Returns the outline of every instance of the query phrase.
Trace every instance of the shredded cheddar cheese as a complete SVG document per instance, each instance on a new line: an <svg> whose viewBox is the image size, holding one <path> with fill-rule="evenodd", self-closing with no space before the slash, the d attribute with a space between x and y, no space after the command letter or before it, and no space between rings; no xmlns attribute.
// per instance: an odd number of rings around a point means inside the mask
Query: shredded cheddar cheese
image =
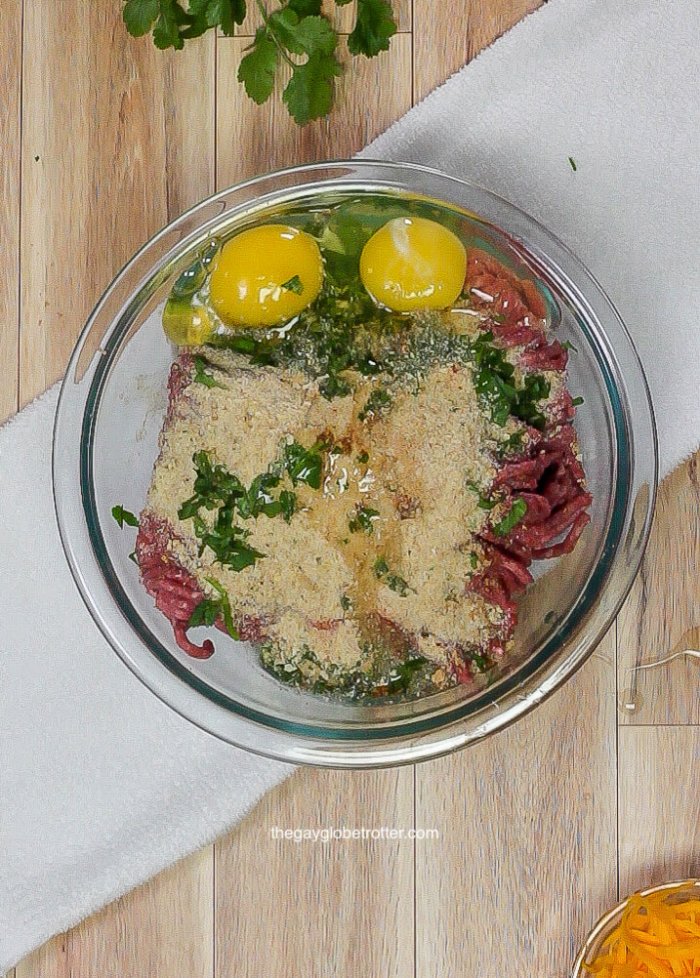
<svg viewBox="0 0 700 978"><path fill-rule="evenodd" d="M700 976L700 898L688 897L688 891L692 884L688 883L647 895L635 894L629 899L619 923L608 936L596 958L585 966L586 970L600 978L681 978L689 976Z"/></svg>

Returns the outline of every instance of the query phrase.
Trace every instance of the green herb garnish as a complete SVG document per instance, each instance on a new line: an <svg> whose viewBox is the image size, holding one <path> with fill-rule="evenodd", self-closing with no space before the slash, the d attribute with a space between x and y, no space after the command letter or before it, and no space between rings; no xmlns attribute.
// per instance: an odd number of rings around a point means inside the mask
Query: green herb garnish
<svg viewBox="0 0 700 978"><path fill-rule="evenodd" d="M573 157L569 156L568 161L573 171L576 172L577 168L577 166L576 162Z"/></svg>
<svg viewBox="0 0 700 978"><path fill-rule="evenodd" d="M242 520L255 519L262 515L272 518L281 515L288 523L296 509L296 494L286 489L275 495L282 476L272 470L255 477L247 489L238 477L229 472L224 466L214 463L206 451L197 451L193 457L196 474L194 485L194 494L179 507L178 516L180 520L192 519L195 534L200 542L200 554L208 547L215 555L218 562L237 571L243 570L265 555L246 543L251 532L235 522L236 515ZM204 520L201 509L217 512L213 522ZM296 481L302 481L308 469L301 467Z"/></svg>
<svg viewBox="0 0 700 978"><path fill-rule="evenodd" d="M386 584L389 588L397 593L402 597L406 597L410 590L413 590L403 578L397 574L389 571L389 567L384 557L380 556L375 560L374 567L375 576Z"/></svg>
<svg viewBox="0 0 700 978"><path fill-rule="evenodd" d="M235 640L241 639L234 625L229 597L225 589L216 579L207 577L206 580L218 594L218 598L206 598L196 606L188 622L188 627L208 626L212 627L220 617L228 633Z"/></svg>
<svg viewBox="0 0 700 978"><path fill-rule="evenodd" d="M207 546L214 554L219 563L230 568L235 572L239 572L253 564L265 555L246 543L251 532L233 523L234 512L232 507L222 506L219 510L213 526L209 527L201 517L197 516L193 521L195 533L200 541L200 556Z"/></svg>
<svg viewBox="0 0 700 978"><path fill-rule="evenodd" d="M498 444L498 453L501 458L511 454L521 451L524 446L525 435L525 431L515 431L503 441Z"/></svg>
<svg viewBox="0 0 700 978"><path fill-rule="evenodd" d="M125 524L131 527L139 527L139 520L133 513L126 509L121 505L117 505L112 508L111 513L113 517L121 529Z"/></svg>
<svg viewBox="0 0 700 978"><path fill-rule="evenodd" d="M276 77L283 66L292 72L282 97L291 115L300 125L326 115L334 103L334 79L343 72L335 54L339 36L330 21L322 12L322 0L286 0L271 12L264 0L257 0L255 6L264 20L238 67L238 77L250 98L260 105L272 95ZM227 36L233 36L237 25L243 24L248 8L247 0L124 0L123 19L130 34L139 37L151 32L156 47L182 49L186 41L218 28ZM348 49L351 55L373 57L386 50L397 29L389 0L358 0L355 24L348 38ZM349 0L335 0L340 7Z"/></svg>
<svg viewBox="0 0 700 978"><path fill-rule="evenodd" d="M302 295L304 290L302 282L298 275L295 275L283 284L282 283L281 289L292 292L298 295Z"/></svg>
<svg viewBox="0 0 700 978"><path fill-rule="evenodd" d="M544 376L537 374L526 374L522 387L517 387L514 367L508 360L504 351L493 344L493 332L487 331L482 333L472 342L470 351L474 366L474 384L481 401L489 411L492 420L499 426L505 425L511 415L538 429L544 429L545 419L536 402L548 398L551 386Z"/></svg>
<svg viewBox="0 0 700 978"><path fill-rule="evenodd" d="M315 489L320 489L323 463L318 444L309 449L305 449L295 441L285 446L284 451L285 466L293 484L304 483Z"/></svg>
<svg viewBox="0 0 700 978"><path fill-rule="evenodd" d="M340 598L340 605L343 610L346 611L350 610L352 606L352 602L350 598L347 594L342 594Z"/></svg>
<svg viewBox="0 0 700 978"><path fill-rule="evenodd" d="M226 389L225 385L217 381L206 369L209 365L202 356L196 355L193 360L195 368L195 372L193 378L193 382L199 383L209 388L215 388Z"/></svg>
<svg viewBox="0 0 700 978"><path fill-rule="evenodd" d="M580 396L579 396L572 399L572 405L575 407L581 406L584 402L584 398Z"/></svg>
<svg viewBox="0 0 700 978"><path fill-rule="evenodd" d="M353 516L349 518L349 528L351 532L363 531L368 534L373 534L373 520L379 517L379 511L362 505L357 507Z"/></svg>
<svg viewBox="0 0 700 978"><path fill-rule="evenodd" d="M356 461L360 464L366 464L369 460L369 455L367 451L361 451L357 456Z"/></svg>
<svg viewBox="0 0 700 978"><path fill-rule="evenodd" d="M363 421L369 416L374 416L378 414L392 403L392 398L388 391L380 387L372 391L363 409L358 414L359 421Z"/></svg>
<svg viewBox="0 0 700 978"><path fill-rule="evenodd" d="M511 532L527 513L527 504L522 498L518 498L513 503L507 514L497 523L493 527L494 533L499 536L505 536Z"/></svg>
<svg viewBox="0 0 700 978"><path fill-rule="evenodd" d="M580 351L568 340L566 340L560 343L563 349L577 353Z"/></svg>

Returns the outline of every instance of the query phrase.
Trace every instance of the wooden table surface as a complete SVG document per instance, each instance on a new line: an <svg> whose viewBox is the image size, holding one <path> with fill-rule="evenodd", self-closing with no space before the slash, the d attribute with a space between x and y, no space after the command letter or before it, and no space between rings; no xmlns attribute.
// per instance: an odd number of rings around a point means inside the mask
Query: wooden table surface
<svg viewBox="0 0 700 978"><path fill-rule="evenodd" d="M232 978L465 976L469 978L564 977L578 945L596 916L625 892L641 884L700 873L700 705L699 662L686 658L638 675L638 709L628 716L617 705L635 662L699 642L700 496L697 457L674 474L662 488L656 524L640 577L617 623L581 672L541 708L503 734L455 756L412 768L371 773L302 770L268 796L239 828L35 952L16 968L16 978ZM0 418L10 415L60 376L85 317L114 273L151 234L191 204L239 179L282 165L352 154L489 42L536 6L539 0L398 0L400 30L388 53L373 61L358 61L341 87L339 105L329 120L298 130L276 100L259 109L246 99L234 77L245 38L204 37L179 53L158 53L149 42L127 39L120 20L121 0L3 0L0 94L0 235L4 271L0 281ZM438 829L440 839L297 843L272 838L272 828L342 826Z"/></svg>

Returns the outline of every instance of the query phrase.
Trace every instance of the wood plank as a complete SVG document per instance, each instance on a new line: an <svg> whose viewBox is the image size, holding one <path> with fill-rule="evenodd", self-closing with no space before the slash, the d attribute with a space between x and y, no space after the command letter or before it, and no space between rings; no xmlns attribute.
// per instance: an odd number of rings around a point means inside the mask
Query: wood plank
<svg viewBox="0 0 700 978"><path fill-rule="evenodd" d="M547 703L503 733L461 753L417 768L416 825L438 827L441 839L439 851L420 843L416 849L416 910L417 978L431 978L435 975L473 975L482 978L501 978L505 975L541 975L564 978L592 921L616 899L616 799L614 635L612 631L586 666Z"/></svg>
<svg viewBox="0 0 700 978"><path fill-rule="evenodd" d="M213 847L210 846L164 872L68 932L53 939L23 961L16 969L16 978L138 978L183 975L210 978L213 974Z"/></svg>
<svg viewBox="0 0 700 978"><path fill-rule="evenodd" d="M638 579L619 618L619 687L623 694L621 701L630 705L621 714L619 722L629 724L700 724L700 662L697 658L681 657L652 669L634 670L640 664L657 662L670 654L687 649L700 649L700 470L700 452L695 457L675 471L661 486L653 530Z"/></svg>
<svg viewBox="0 0 700 978"><path fill-rule="evenodd" d="M449 3L436 3L432 0L414 0L414 80L416 101L421 99L507 30L542 4L542 0L453 0Z"/></svg>
<svg viewBox="0 0 700 978"><path fill-rule="evenodd" d="M382 828L410 829L413 825L413 770L404 768L380 772L336 772L303 770L270 794L235 832L216 845L216 978L287 978L291 975L350 977L356 974L400 978L413 974L413 842L409 840L290 841L271 837L274 829Z"/></svg>
<svg viewBox="0 0 700 978"><path fill-rule="evenodd" d="M620 893L621 897L643 886L700 875L700 727L668 726L664 727L621 727L619 733L619 773Z"/></svg>
<svg viewBox="0 0 700 978"><path fill-rule="evenodd" d="M279 83L270 101L263 107L256 106L246 95L236 78L237 65L246 42L239 38L218 40L217 187L223 188L245 178L274 169L308 161L332 158L341 159L351 156L411 107L411 37L403 34L395 37L390 51L374 59L360 59L353 64L351 72L338 82L336 107L330 117L300 128L292 121L280 99ZM340 59L347 63L347 53L343 44Z"/></svg>
<svg viewBox="0 0 700 978"><path fill-rule="evenodd" d="M21 400L27 401L60 375L82 323L103 289L131 254L166 221L214 190L214 37L203 38L180 53L159 53L149 42L128 39L120 20L121 5L84 4L79 0L46 5L40 0L25 0L23 127ZM17 978L65 976L183 974L211 977L213 966L213 848L209 848L178 865L34 954L17 968Z"/></svg>
<svg viewBox="0 0 700 978"><path fill-rule="evenodd" d="M172 215L212 189L213 147L214 37L204 38L180 52L162 54L148 40L132 40L125 34L118 4L85 4L78 0L46 5L42 0L26 0L24 38L22 232L21 255L22 268L20 374L20 398L24 404L60 376L85 318L117 270Z"/></svg>
<svg viewBox="0 0 700 978"><path fill-rule="evenodd" d="M348 33L353 29L356 13L356 0L352 0L343 6L338 6L334 0L323 0L322 10L329 18L338 32ZM410 32L412 28L412 0L393 0L392 7L399 32ZM258 9L255 3L249 3L247 16L237 33L240 37L251 37L263 21ZM274 5L267 4L268 9L274 9Z"/></svg>
<svg viewBox="0 0 700 978"><path fill-rule="evenodd" d="M18 409L18 339L19 317L18 305L19 283L20 193L20 140L21 122L20 117L22 0L9 0L3 7L3 49L0 61L0 87L2 102L0 114L0 144L2 151L0 158L0 253L3 257L3 274L0 280L0 365L3 381L0 387L0 423Z"/></svg>

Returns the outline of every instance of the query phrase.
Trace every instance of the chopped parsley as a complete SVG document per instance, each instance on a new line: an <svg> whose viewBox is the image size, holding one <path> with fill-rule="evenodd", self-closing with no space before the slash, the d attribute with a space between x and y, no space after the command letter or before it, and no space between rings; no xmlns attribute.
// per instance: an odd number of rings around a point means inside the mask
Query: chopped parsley
<svg viewBox="0 0 700 978"><path fill-rule="evenodd" d="M346 611L350 610L352 607L352 602L350 598L347 594L342 594L340 598L340 605L343 610Z"/></svg>
<svg viewBox="0 0 700 978"><path fill-rule="evenodd" d="M202 356L196 355L194 359L195 372L193 378L193 382L202 384L208 388L215 388L226 389L226 386L215 379L211 374L207 372L207 367L210 366Z"/></svg>
<svg viewBox="0 0 700 978"><path fill-rule="evenodd" d="M356 459L359 464L366 464L369 460L369 455L367 451L363 451L358 454Z"/></svg>
<svg viewBox="0 0 700 978"><path fill-rule="evenodd" d="M575 172L577 171L577 165L575 159L569 155L568 160L572 170Z"/></svg>
<svg viewBox="0 0 700 978"><path fill-rule="evenodd" d="M380 413L392 403L392 398L388 391L378 386L370 395L364 407L358 414L359 421L363 421L370 416L374 417Z"/></svg>
<svg viewBox="0 0 700 978"><path fill-rule="evenodd" d="M234 624L228 593L216 579L207 577L207 581L218 594L218 598L205 598L196 606L188 622L188 627L211 626L215 624L220 617L228 633L235 640L241 639Z"/></svg>
<svg viewBox="0 0 700 978"><path fill-rule="evenodd" d="M179 520L192 519L195 534L200 542L200 556L207 547L213 552L218 562L236 571L241 571L265 555L246 543L251 532L234 521L237 515L241 520L256 519L262 515L272 518L281 515L288 523L296 510L297 496L291 490L283 489L276 495L282 476L273 470L256 476L248 488L223 466L213 462L207 451L197 451L193 457L196 475L193 495L183 502L178 511ZM316 488L320 485L320 466L316 475L298 451L289 458L285 457L285 465L293 482L305 481ZM201 510L217 513L213 520L204 520ZM287 450L297 448L305 451L294 442Z"/></svg>
<svg viewBox="0 0 700 978"><path fill-rule="evenodd" d="M315 489L320 489L323 461L320 450L321 446L317 443L309 449L304 449L302 445L295 441L290 444L286 445L284 451L284 460L286 469L295 487L299 482L304 483Z"/></svg>
<svg viewBox="0 0 700 978"><path fill-rule="evenodd" d="M474 367L474 385L482 404L487 408L494 423L503 427L511 415L540 430L544 428L546 420L536 403L547 398L550 392L550 384L542 374L526 374L522 387L517 387L514 367L508 360L503 350L493 344L493 332L487 331L482 333L472 342L470 351Z"/></svg>
<svg viewBox="0 0 700 978"><path fill-rule="evenodd" d="M584 402L584 398L580 396L579 396L572 399L572 405L575 407L581 406Z"/></svg>
<svg viewBox="0 0 700 978"><path fill-rule="evenodd" d="M525 433L522 429L514 432L503 441L499 443L497 451L500 458L520 452L524 448Z"/></svg>
<svg viewBox="0 0 700 978"><path fill-rule="evenodd" d="M125 524L131 527L139 527L139 520L133 513L126 509L121 505L115 505L111 511L112 516L118 524L120 528L123 528Z"/></svg>
<svg viewBox="0 0 700 978"><path fill-rule="evenodd" d="M522 498L518 498L513 503L507 514L497 523L493 527L494 533L499 536L507 536L523 518L527 512L527 503Z"/></svg>
<svg viewBox="0 0 700 978"><path fill-rule="evenodd" d="M362 531L368 534L373 534L373 521L379 517L379 511L371 508L361 505L356 508L353 516L349 517L349 528L352 533Z"/></svg>
<svg viewBox="0 0 700 978"><path fill-rule="evenodd" d="M302 295L304 290L302 282L299 275L295 275L280 286L281 288L286 291L292 292L298 295Z"/></svg>
<svg viewBox="0 0 700 978"><path fill-rule="evenodd" d="M376 559L374 566L375 576L401 597L405 597L411 589L406 580L397 574L390 571L385 558L381 556Z"/></svg>

